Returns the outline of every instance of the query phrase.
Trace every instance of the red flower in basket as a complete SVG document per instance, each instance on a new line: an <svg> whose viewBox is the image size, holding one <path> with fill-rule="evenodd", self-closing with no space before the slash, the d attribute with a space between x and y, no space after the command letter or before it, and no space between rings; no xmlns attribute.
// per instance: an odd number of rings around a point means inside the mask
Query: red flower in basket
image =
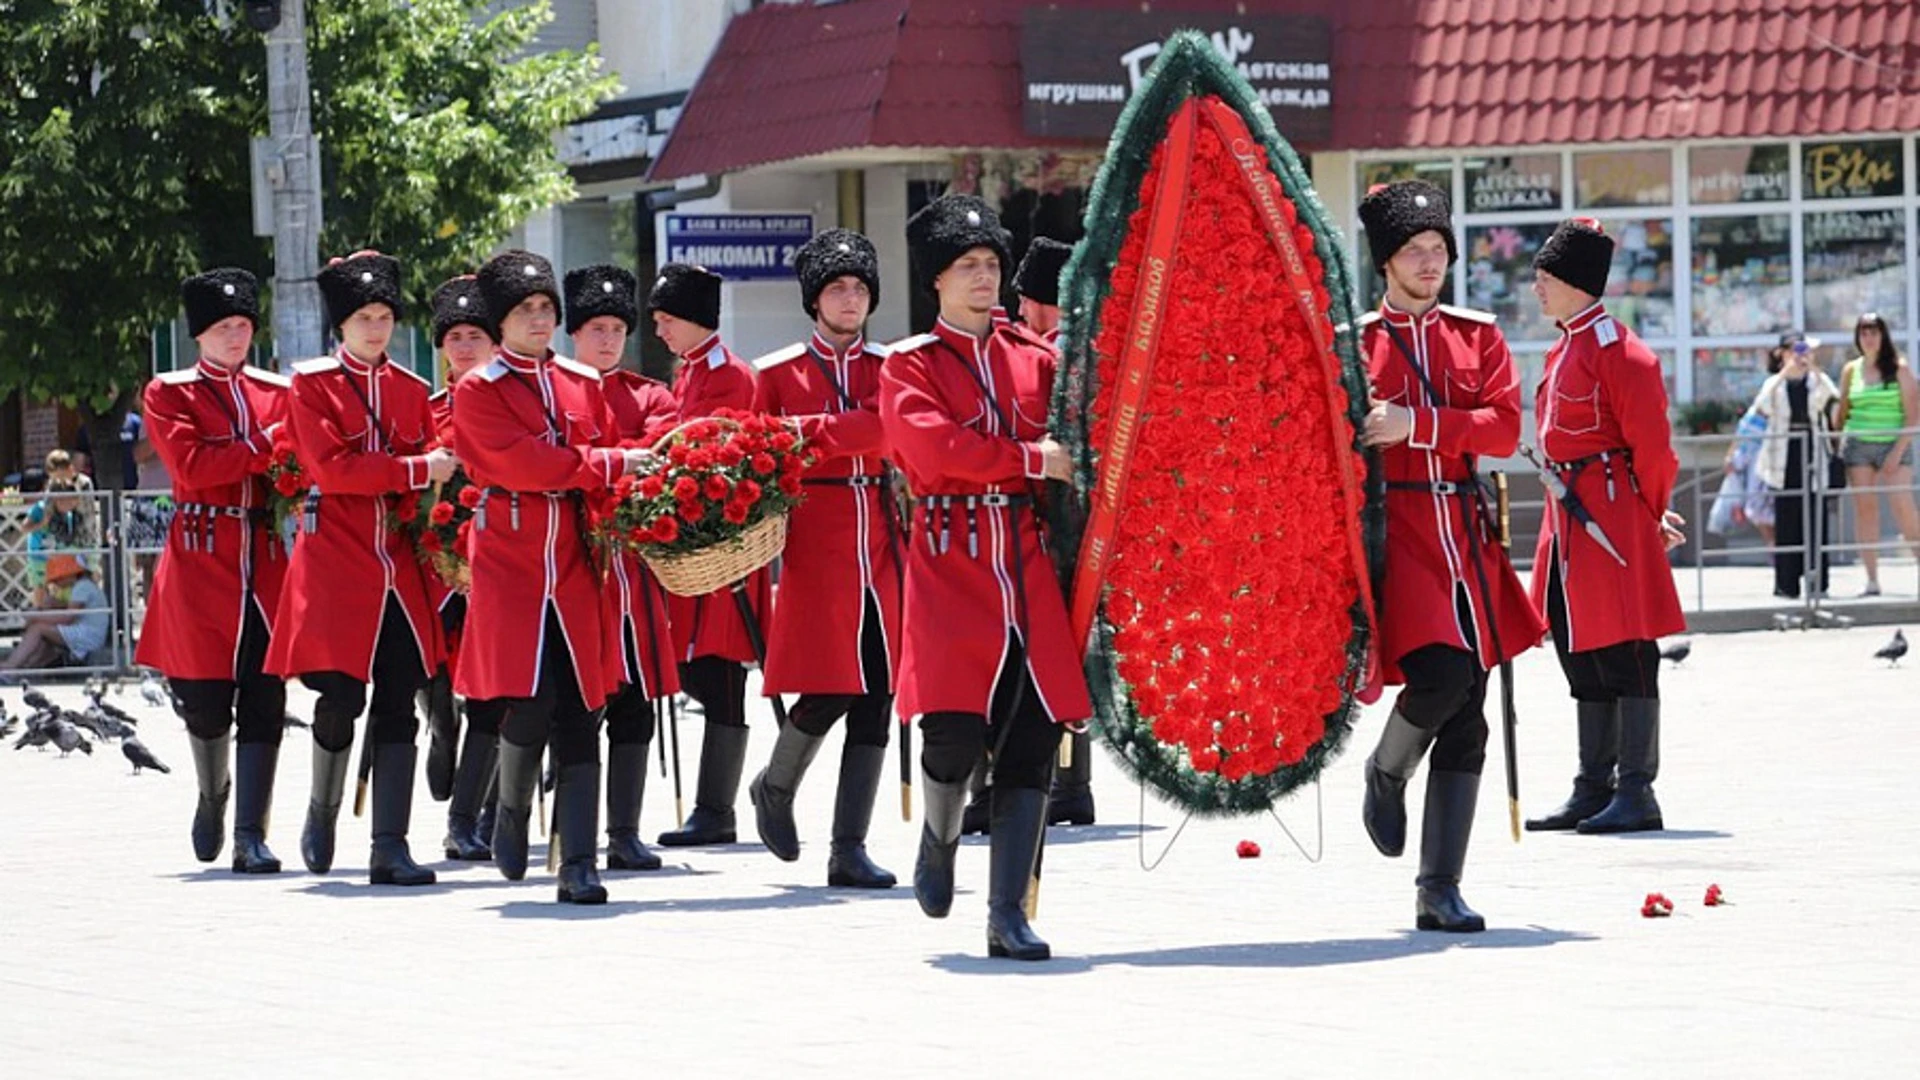
<svg viewBox="0 0 1920 1080"><path fill-rule="evenodd" d="M285 522L297 510L310 483L298 458L290 437L284 425L275 431L265 477L269 485L268 508L273 520L275 533L284 533Z"/></svg>
<svg viewBox="0 0 1920 1080"><path fill-rule="evenodd" d="M785 422L754 414L728 411L682 425L655 446L651 467L620 492L606 525L595 532L601 542L638 550L673 589L663 564L698 557L705 560L728 559L727 572L747 573L770 560L784 538L784 518L804 493L800 477L813 461L800 436ZM778 490L765 481L779 477ZM758 558L757 565L740 566Z"/></svg>

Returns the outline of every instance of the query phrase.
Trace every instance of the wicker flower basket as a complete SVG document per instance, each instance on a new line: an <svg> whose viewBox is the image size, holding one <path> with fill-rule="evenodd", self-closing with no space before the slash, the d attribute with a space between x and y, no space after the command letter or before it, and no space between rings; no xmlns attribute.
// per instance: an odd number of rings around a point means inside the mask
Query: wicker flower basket
<svg viewBox="0 0 1920 1080"><path fill-rule="evenodd" d="M736 539L684 554L660 556L642 553L642 557L668 592L682 596L701 596L732 585L771 563L783 550L787 533L787 514L772 514L744 530Z"/></svg>

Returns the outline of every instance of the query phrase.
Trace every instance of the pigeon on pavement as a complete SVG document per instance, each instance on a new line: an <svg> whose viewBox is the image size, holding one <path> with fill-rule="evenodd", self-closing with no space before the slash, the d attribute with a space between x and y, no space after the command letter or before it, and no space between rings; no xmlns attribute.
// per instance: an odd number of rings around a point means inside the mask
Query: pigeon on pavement
<svg viewBox="0 0 1920 1080"><path fill-rule="evenodd" d="M122 741L122 754L133 764L133 775L138 775L143 768L155 770L162 773L170 773L170 768L158 760L137 736L130 736Z"/></svg>
<svg viewBox="0 0 1920 1080"><path fill-rule="evenodd" d="M1875 658L1889 661L1890 666L1897 666L1898 662L1908 652L1908 645L1901 629L1896 629L1894 636L1889 642L1874 654Z"/></svg>

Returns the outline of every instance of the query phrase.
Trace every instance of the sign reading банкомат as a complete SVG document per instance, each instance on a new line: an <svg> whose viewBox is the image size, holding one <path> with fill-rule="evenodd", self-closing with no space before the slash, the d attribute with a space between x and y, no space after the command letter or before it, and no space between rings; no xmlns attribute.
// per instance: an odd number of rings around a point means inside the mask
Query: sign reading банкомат
<svg viewBox="0 0 1920 1080"><path fill-rule="evenodd" d="M1150 13L1036 8L1025 11L1022 33L1023 122L1028 134L1070 138L1107 139L1129 94L1157 57L1161 42L1177 30L1191 28L1201 30L1253 86L1284 136L1296 142L1322 143L1331 137L1331 33L1327 20L1318 17L1245 15L1157 10Z"/></svg>

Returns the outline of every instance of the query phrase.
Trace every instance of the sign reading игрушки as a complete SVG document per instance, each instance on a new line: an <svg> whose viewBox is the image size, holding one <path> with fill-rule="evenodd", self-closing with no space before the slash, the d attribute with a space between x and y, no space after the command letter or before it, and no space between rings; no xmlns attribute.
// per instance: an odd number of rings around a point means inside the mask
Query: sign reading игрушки
<svg viewBox="0 0 1920 1080"><path fill-rule="evenodd" d="M1283 135L1294 142L1323 143L1331 138L1331 29L1324 17L1243 15L1179 11L1132 12L1038 7L1025 11L1021 42L1024 130L1031 135L1107 140L1129 95L1156 59L1162 42L1178 29L1200 29L1251 84Z"/></svg>
<svg viewBox="0 0 1920 1080"><path fill-rule="evenodd" d="M666 257L661 261L688 263L704 267L731 281L791 279L793 254L814 235L813 216L809 213L783 212L748 212L740 213L669 213L662 215Z"/></svg>

